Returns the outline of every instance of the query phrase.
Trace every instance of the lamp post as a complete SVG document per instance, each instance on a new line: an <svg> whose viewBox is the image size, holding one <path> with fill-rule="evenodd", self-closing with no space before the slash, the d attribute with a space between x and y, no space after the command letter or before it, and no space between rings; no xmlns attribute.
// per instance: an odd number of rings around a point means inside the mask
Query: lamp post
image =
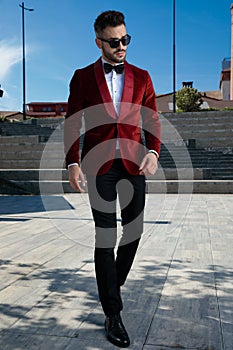
<svg viewBox="0 0 233 350"><path fill-rule="evenodd" d="M18 5L22 8L22 40L23 58L23 62L22 60L23 66L23 120L26 120L26 76L25 59L25 27L24 12L25 10L29 11L33 11L35 10L31 8L27 8L24 6L24 2L21 2L23 3Z"/></svg>
<svg viewBox="0 0 233 350"><path fill-rule="evenodd" d="M173 0L173 112L176 113L176 2L177 1Z"/></svg>

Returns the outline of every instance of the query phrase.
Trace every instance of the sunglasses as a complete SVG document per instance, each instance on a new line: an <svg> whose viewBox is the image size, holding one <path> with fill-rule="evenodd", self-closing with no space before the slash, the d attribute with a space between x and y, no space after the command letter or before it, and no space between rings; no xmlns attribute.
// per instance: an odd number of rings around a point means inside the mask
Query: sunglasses
<svg viewBox="0 0 233 350"><path fill-rule="evenodd" d="M111 48L115 48L119 47L120 43L121 42L123 46L127 46L130 42L131 38L131 36L127 34L128 35L126 35L120 39L115 38L108 40L98 37L97 38L102 41L105 42L107 42L110 46Z"/></svg>

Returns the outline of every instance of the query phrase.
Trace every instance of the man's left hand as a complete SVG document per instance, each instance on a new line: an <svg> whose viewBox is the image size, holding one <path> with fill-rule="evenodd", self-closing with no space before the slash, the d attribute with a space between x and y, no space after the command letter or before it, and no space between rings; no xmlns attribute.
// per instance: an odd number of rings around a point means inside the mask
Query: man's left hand
<svg viewBox="0 0 233 350"><path fill-rule="evenodd" d="M146 175L144 176L150 175L154 175L158 168L158 160L157 156L153 153L147 153L145 157L143 159L140 165L139 172L140 175Z"/></svg>

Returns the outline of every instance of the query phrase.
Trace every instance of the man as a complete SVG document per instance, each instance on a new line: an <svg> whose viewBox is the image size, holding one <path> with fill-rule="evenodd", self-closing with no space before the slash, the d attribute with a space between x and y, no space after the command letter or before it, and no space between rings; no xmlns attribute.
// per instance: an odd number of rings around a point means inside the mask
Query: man
<svg viewBox="0 0 233 350"><path fill-rule="evenodd" d="M155 94L150 76L148 72L130 64L126 60L126 51L131 38L127 33L124 16L121 12L113 11L107 11L100 14L95 21L94 26L96 37L95 41L103 56L94 63L76 71L70 83L70 93L68 103L68 110L65 123L65 141L66 163L69 173L69 180L71 185L75 190L83 192L85 184L84 173L86 173L89 198L95 224L96 237L95 250L95 267L99 296L106 317L105 324L107 339L118 347L129 347L130 340L122 321L120 313L123 308L121 296L121 287L125 282L133 262L143 229L143 214L145 202L145 175L152 175L157 171L160 148L160 125L156 105ZM120 204L123 233L117 249L116 258L114 253L117 237L116 201L118 194ZM79 142L83 117L85 125L85 132L80 163L79 150ZM145 146L143 145L142 130L143 129Z"/></svg>

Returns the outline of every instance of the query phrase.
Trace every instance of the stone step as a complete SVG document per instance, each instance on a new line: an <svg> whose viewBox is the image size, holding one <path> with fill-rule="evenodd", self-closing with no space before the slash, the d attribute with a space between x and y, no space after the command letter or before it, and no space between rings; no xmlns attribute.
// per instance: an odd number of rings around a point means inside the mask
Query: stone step
<svg viewBox="0 0 233 350"><path fill-rule="evenodd" d="M10 135L19 134L25 135L26 134L37 134L35 135L44 134L50 134L53 129L54 128L48 127L43 127L39 125L35 125L18 122L16 123L9 123L5 122L7 123L0 123L0 130L2 134L6 133L10 133Z"/></svg>
<svg viewBox="0 0 233 350"><path fill-rule="evenodd" d="M163 124L167 121L168 121L173 125L178 126L176 125L181 125L188 124L188 126L203 125L219 126L220 125L233 125L233 120L232 116L210 117L203 118L187 117L177 118L173 116L174 117L167 117L163 115L160 119Z"/></svg>
<svg viewBox="0 0 233 350"><path fill-rule="evenodd" d="M230 137L221 137L221 138L216 135L213 137L200 137L197 135L181 135L182 140L185 142L191 139L195 139L196 147L199 148L206 149L227 148L233 148L233 135ZM174 137L173 139L172 135L170 138L166 136L167 137L163 136L163 143L168 147L172 149L172 147L176 145L176 144L181 142L178 140Z"/></svg>
<svg viewBox="0 0 233 350"><path fill-rule="evenodd" d="M0 143L0 155L3 153L9 153L13 152L14 153L19 151L21 152L26 151L38 151L42 152L44 150L45 144L43 143L24 144L16 144L18 143L13 144L7 143L8 144L2 143ZM1 155L0 158L1 160Z"/></svg>
<svg viewBox="0 0 233 350"><path fill-rule="evenodd" d="M209 128L226 129L227 127L231 127L233 126L233 122L232 117L231 118L215 119L216 120L208 119L203 120L197 119L183 119L175 120L171 119L167 120L161 120L161 123L165 125L166 125L167 121L173 125L174 126L179 128L181 127L185 127L184 123L187 123L188 125L191 129L195 128L195 130L198 126L202 127L207 125L211 127Z"/></svg>
<svg viewBox="0 0 233 350"><path fill-rule="evenodd" d="M42 160L43 164L48 161L53 161L60 160L64 158L64 153L58 150L54 151L47 151L44 154L43 151L33 151L35 150L29 151L4 152L0 152L0 163L2 168L3 164L9 164L8 168L11 168L10 163L14 163L13 168L17 168L17 164L21 164L22 162L29 161L38 161ZM184 156L176 156L172 157L166 156L161 155L159 162L160 162L161 166L166 167L170 164L180 167L183 165L186 167L189 166L199 167L208 166L212 164L218 167L228 167L233 165L233 157L220 158L220 159L216 157L212 158L208 157L192 157L188 158ZM39 169L42 166L38 166ZM27 165L24 167L27 168Z"/></svg>
<svg viewBox="0 0 233 350"><path fill-rule="evenodd" d="M210 175L211 179L220 179L229 180L233 180L233 168L228 168L230 169L225 168L223 169L219 169L215 168L210 170Z"/></svg>
<svg viewBox="0 0 233 350"><path fill-rule="evenodd" d="M205 194L210 193L214 194L218 193L222 193L233 194L233 180L148 180L146 186L146 193L162 193L166 194L171 193L201 193ZM4 182L1 179L0 194L28 194L39 194L43 195L52 194L75 193L75 191L71 188L68 181L61 182L47 181L42 182L34 181L12 181Z"/></svg>
<svg viewBox="0 0 233 350"><path fill-rule="evenodd" d="M53 158L48 160L49 162L48 164L46 160L43 160L43 162L40 161L40 159L26 159L4 160L0 160L0 168L3 169L38 169L42 167L43 168L48 169L56 169L61 165L62 159L59 158L55 159Z"/></svg>
<svg viewBox="0 0 233 350"><path fill-rule="evenodd" d="M190 167L182 167L178 168L169 166L165 167L160 166L158 170L154 176L152 176L152 179L177 179L177 177L185 179L190 179L192 176L195 179L201 179L205 178L208 179L213 178L213 173L216 180L218 174L220 175L219 179L222 179L222 176L228 176L233 174L233 166L228 168L227 167L221 168L217 168L216 166L212 169L206 166L200 167L188 168ZM54 168L45 169L33 168L7 168L0 170L0 179L10 179L15 180L19 179L32 180L38 180L39 178L49 180L63 179L67 179L68 172L65 168L59 169L54 165ZM49 165L53 164L51 161ZM28 162L27 165L31 165Z"/></svg>
<svg viewBox="0 0 233 350"><path fill-rule="evenodd" d="M196 154L190 155L190 158L184 155L171 155L173 156L165 155L161 154L160 161L165 161L163 162L170 161L181 161L186 162L190 161L191 158L192 162L199 162L201 163L206 162L223 163L232 162L233 160L233 156L231 155L227 156L219 155L194 155Z"/></svg>
<svg viewBox="0 0 233 350"><path fill-rule="evenodd" d="M185 193L220 194L233 194L233 180L168 180L162 181L152 180L147 183L147 193Z"/></svg>
<svg viewBox="0 0 233 350"><path fill-rule="evenodd" d="M177 139L177 131L179 132L181 136L184 140L191 139L200 139L204 137L205 138L212 139L217 136L217 137L226 139L232 137L233 133L232 129L222 129L224 130L215 129L211 130L210 128L204 128L196 130L196 131L191 128L189 129L185 128L187 127L180 128L176 127L175 131L170 129L163 129L163 134L162 138L166 140L173 139L173 138Z"/></svg>
<svg viewBox="0 0 233 350"><path fill-rule="evenodd" d="M52 169L56 169L64 164L64 154L57 152L47 152L45 157L41 158L42 155L41 152L30 152L28 151L23 154L17 153L13 156L7 153L1 155L0 159L0 168L3 169ZM160 158L160 167L164 169L169 168L211 168L227 168L225 169L233 168L233 160L225 159L193 159L187 159L189 160L174 158L176 159L166 159Z"/></svg>
<svg viewBox="0 0 233 350"><path fill-rule="evenodd" d="M37 135L18 136L2 136L1 134L0 140L0 144L2 143L6 145L9 144L26 144L38 144L39 140L39 136Z"/></svg>
<svg viewBox="0 0 233 350"><path fill-rule="evenodd" d="M190 157L181 153L179 154L172 154L161 152L160 160L159 161L162 167L175 167L173 166L183 167L181 166L188 167L192 166L195 167L224 167L228 168L233 166L233 155L227 154L228 155L210 154L190 154ZM20 168L22 168L21 163L26 160L31 161L39 161L42 159L43 163L53 161L60 160L64 158L64 153L63 148L57 149L48 149L47 147L45 153L43 147L39 150L33 147L29 148L26 150L9 151L4 151L0 150L0 161L1 167L6 168L11 168L11 164L13 163L12 167L16 169L18 164ZM27 168L27 165L24 167Z"/></svg>
<svg viewBox="0 0 233 350"><path fill-rule="evenodd" d="M169 120L173 120L175 121L180 120L184 120L186 119L190 121L190 120L197 119L202 120L206 120L210 122L213 120L217 119L218 120L222 119L227 118L231 119L233 116L233 111L231 110L224 110L222 111L210 111L192 112L172 113L163 113L162 115Z"/></svg>
<svg viewBox="0 0 233 350"><path fill-rule="evenodd" d="M11 180L18 181L16 180L33 181L39 181L39 179L42 181L51 181L68 180L68 171L65 169L21 169L8 169L4 170L0 170L0 179L5 180ZM163 169L159 168L155 175L149 177L151 180L178 179L203 179L203 175L204 169L193 169L185 168L177 170L178 169L170 168Z"/></svg>
<svg viewBox="0 0 233 350"><path fill-rule="evenodd" d="M233 166L233 160L222 160L220 161L216 159L214 160L208 159L210 160L205 159L201 160L202 159L193 159L189 162L182 159L175 159L175 161L172 159L160 159L160 163L162 167L169 167L169 165L175 166L178 167L212 167L224 167L228 168Z"/></svg>
<svg viewBox="0 0 233 350"><path fill-rule="evenodd" d="M214 121L210 120L200 121L199 120L191 121L190 119L186 119L186 120L173 121L169 120L161 120L161 125L162 123L163 128L170 129L168 128L173 128L185 130L191 130L200 131L201 129L214 131L219 130L225 130L232 129L233 125L233 120L218 120ZM200 129L197 128L200 127Z"/></svg>
<svg viewBox="0 0 233 350"><path fill-rule="evenodd" d="M10 138L6 137L1 137L0 148L0 152L8 150L9 152L18 151L25 151L33 149L34 150L41 150L45 148L52 151L59 150L63 151L64 147L63 142L38 142L38 139L36 139L36 143L29 141L32 139L19 138L15 138L14 141ZM213 150L208 150L204 149L187 147L185 145L181 146L178 146L170 144L165 144L167 145L161 144L161 155L164 156L172 154L173 156L178 155L187 155L187 151L192 156L205 156L207 155L213 157L217 157L220 155L223 157L233 157L233 149L231 149L231 153L226 153L225 155L222 151L222 148L216 148Z"/></svg>
<svg viewBox="0 0 233 350"><path fill-rule="evenodd" d="M32 150L39 151L43 151L46 146L46 150L48 149L52 151L56 150L60 150L63 151L64 147L63 143L59 142L54 143L50 144L42 143L25 143L27 144L21 143L2 143L4 142L0 143L0 152L10 152L27 151Z"/></svg>
<svg viewBox="0 0 233 350"><path fill-rule="evenodd" d="M215 174L217 175L213 175L211 176L212 180L233 180L233 174Z"/></svg>
<svg viewBox="0 0 233 350"><path fill-rule="evenodd" d="M64 152L60 150L50 150L46 149L45 151L31 150L24 151L6 152L0 152L0 159L3 160L7 160L11 161L12 160L16 162L18 161L29 160L41 160L46 161L46 160L50 161L51 159L55 160L64 158Z"/></svg>
<svg viewBox="0 0 233 350"><path fill-rule="evenodd" d="M39 181L39 179L50 181L54 181L58 180L62 178L64 180L68 180L68 171L65 169L13 169L7 169L3 170L0 170L0 179L7 180L12 180Z"/></svg>

